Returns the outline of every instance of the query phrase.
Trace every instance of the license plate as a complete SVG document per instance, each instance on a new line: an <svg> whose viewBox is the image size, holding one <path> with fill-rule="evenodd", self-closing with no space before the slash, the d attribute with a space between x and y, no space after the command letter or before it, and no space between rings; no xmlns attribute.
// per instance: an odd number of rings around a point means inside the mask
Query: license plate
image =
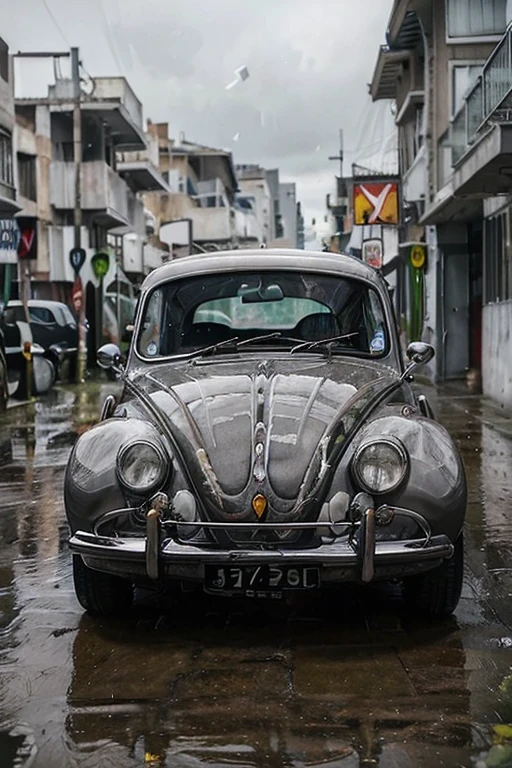
<svg viewBox="0 0 512 768"><path fill-rule="evenodd" d="M210 591L247 592L251 591L264 592L276 592L294 590L308 590L318 588L320 584L320 577L319 568L313 567L263 565L255 566L232 566L206 565L205 570L205 588Z"/></svg>

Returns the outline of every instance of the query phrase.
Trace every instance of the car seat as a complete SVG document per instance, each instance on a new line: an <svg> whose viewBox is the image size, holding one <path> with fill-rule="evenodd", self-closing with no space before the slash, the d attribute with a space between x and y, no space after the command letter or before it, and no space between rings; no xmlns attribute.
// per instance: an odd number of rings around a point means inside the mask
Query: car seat
<svg viewBox="0 0 512 768"><path fill-rule="evenodd" d="M297 336L305 341L318 341L325 339L333 338L340 335L340 329L338 321L335 315L329 312L317 313L309 315L302 319L297 325L295 331Z"/></svg>
<svg viewBox="0 0 512 768"><path fill-rule="evenodd" d="M210 345L214 345L226 340L236 335L231 329L226 326L219 323L195 323L183 334L182 341L182 347L197 348Z"/></svg>

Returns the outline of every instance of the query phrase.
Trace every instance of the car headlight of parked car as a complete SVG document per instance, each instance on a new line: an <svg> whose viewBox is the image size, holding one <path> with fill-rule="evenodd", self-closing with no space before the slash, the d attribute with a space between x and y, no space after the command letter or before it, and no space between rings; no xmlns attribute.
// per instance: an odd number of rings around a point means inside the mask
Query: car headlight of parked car
<svg viewBox="0 0 512 768"><path fill-rule="evenodd" d="M137 441L124 446L119 453L117 461L117 473L120 481L126 489L138 494L144 494L152 491L163 484L169 471L170 466L168 460L161 449L152 443L143 441Z"/></svg>
<svg viewBox="0 0 512 768"><path fill-rule="evenodd" d="M361 445L357 450L354 457L352 467L354 477L361 489L373 494L386 494L396 489L404 482L409 466L409 461L407 453L403 445L397 440L385 439L387 440L377 440Z"/></svg>

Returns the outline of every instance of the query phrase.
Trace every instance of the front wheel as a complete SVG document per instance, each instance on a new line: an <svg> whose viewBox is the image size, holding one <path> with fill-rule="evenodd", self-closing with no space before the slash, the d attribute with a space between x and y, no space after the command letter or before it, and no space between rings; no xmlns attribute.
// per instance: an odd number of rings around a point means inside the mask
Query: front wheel
<svg viewBox="0 0 512 768"><path fill-rule="evenodd" d="M406 607L412 612L430 617L445 617L451 615L456 608L459 601L462 589L464 564L464 555L463 534L461 533L455 543L455 548L453 556L434 569L405 579L403 586L403 596Z"/></svg>
<svg viewBox="0 0 512 768"><path fill-rule="evenodd" d="M133 601L133 587L131 583L115 575L94 570L88 567L79 555L73 555L73 575L75 591L78 601L85 610L92 615L101 616L119 616L127 612Z"/></svg>

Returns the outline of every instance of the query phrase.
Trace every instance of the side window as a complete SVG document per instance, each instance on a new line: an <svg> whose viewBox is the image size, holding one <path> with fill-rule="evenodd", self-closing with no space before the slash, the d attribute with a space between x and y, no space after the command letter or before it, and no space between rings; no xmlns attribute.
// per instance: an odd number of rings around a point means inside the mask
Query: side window
<svg viewBox="0 0 512 768"><path fill-rule="evenodd" d="M75 319L70 309L64 304L61 310L64 318L64 324L76 328L77 324Z"/></svg>
<svg viewBox="0 0 512 768"><path fill-rule="evenodd" d="M366 295L365 307L364 310L365 322L369 344L369 351L373 354L382 354L386 349L389 342L386 336L386 325L381 302L376 294L373 290L369 290Z"/></svg>
<svg viewBox="0 0 512 768"><path fill-rule="evenodd" d="M163 306L163 295L161 290L155 290L152 295L147 306L143 321L141 327L141 331L139 339L139 351L145 356L153 357L159 355L161 351L161 330Z"/></svg>
<svg viewBox="0 0 512 768"><path fill-rule="evenodd" d="M44 307L29 307L29 316L31 321L36 322L48 324L55 323L55 318L52 312L48 309Z"/></svg>

